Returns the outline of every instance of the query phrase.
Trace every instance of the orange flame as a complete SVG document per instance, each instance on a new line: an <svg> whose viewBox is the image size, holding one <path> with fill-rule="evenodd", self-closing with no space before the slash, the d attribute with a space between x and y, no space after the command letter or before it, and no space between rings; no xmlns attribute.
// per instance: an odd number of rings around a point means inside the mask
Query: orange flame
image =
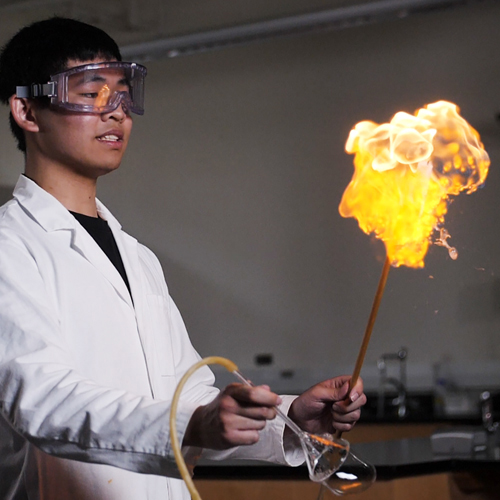
<svg viewBox="0 0 500 500"><path fill-rule="evenodd" d="M393 266L423 267L433 231L438 230L444 221L450 195L456 195L465 190L469 195L483 184L487 176L490 160L480 140L479 134L459 115L459 108L450 102L438 101L416 111L415 116L402 112L396 113L390 122L379 125L370 121L359 122L351 131L346 144L346 151L354 155L355 172L343 195L339 208L342 217L356 217L361 229L368 234L373 233L385 243L388 258ZM457 251L447 244L448 233L444 230L437 243L449 248L451 257L456 259Z"/></svg>
<svg viewBox="0 0 500 500"><path fill-rule="evenodd" d="M99 107L106 105L109 99L110 93L111 95L111 90L107 84L104 84L104 85L99 92L97 96L95 101L94 106Z"/></svg>

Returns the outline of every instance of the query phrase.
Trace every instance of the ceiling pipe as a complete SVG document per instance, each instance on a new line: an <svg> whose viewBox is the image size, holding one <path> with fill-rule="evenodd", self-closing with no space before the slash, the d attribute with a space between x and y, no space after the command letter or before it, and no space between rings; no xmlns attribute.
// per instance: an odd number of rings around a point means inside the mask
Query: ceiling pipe
<svg viewBox="0 0 500 500"><path fill-rule="evenodd" d="M364 25L391 19L403 18L413 14L434 11L488 0L384 0L345 7L257 22L219 29L167 38L125 46L120 49L124 59L133 59L137 61L144 61L165 58L170 58L256 42L271 38L317 32L329 31Z"/></svg>
<svg viewBox="0 0 500 500"><path fill-rule="evenodd" d="M71 2L68 0L17 0L11 2L13 3L0 4L0 9L3 14L13 12L13 13L21 11L32 10L38 8L54 8L51 6L65 5Z"/></svg>

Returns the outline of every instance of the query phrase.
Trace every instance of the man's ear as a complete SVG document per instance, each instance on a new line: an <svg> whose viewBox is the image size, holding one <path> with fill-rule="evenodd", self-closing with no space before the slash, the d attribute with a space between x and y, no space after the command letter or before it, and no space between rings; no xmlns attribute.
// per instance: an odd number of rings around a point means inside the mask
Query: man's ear
<svg viewBox="0 0 500 500"><path fill-rule="evenodd" d="M30 132L39 132L39 127L36 118L36 112L33 100L25 98L20 98L13 94L9 101L11 113L16 123L24 130Z"/></svg>

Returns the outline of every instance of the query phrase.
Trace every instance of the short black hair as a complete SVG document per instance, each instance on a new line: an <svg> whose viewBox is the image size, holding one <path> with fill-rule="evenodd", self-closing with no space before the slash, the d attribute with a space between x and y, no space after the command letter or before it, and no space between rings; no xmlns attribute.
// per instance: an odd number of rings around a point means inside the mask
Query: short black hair
<svg viewBox="0 0 500 500"><path fill-rule="evenodd" d="M110 36L101 29L73 19L58 17L54 17L49 19L36 22L23 28L5 45L0 56L0 102L8 104L10 97L16 93L16 86L23 86L35 83L47 83L53 74L65 70L69 60L84 61L97 59L121 61L121 55L117 44ZM18 148L25 153L26 147L24 133L10 114L10 126L18 144Z"/></svg>

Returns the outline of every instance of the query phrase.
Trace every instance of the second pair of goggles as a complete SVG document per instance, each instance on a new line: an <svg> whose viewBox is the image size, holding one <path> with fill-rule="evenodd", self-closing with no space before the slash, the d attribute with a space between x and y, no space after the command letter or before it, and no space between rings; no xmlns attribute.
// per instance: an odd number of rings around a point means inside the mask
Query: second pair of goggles
<svg viewBox="0 0 500 500"><path fill-rule="evenodd" d="M16 87L16 96L26 98L49 97L52 105L57 107L76 112L93 113L106 113L114 110L121 104L125 110L141 115L144 113L144 81L147 71L145 67L136 63L122 62L103 62L74 67L51 76L49 82L45 84L34 84Z"/></svg>

